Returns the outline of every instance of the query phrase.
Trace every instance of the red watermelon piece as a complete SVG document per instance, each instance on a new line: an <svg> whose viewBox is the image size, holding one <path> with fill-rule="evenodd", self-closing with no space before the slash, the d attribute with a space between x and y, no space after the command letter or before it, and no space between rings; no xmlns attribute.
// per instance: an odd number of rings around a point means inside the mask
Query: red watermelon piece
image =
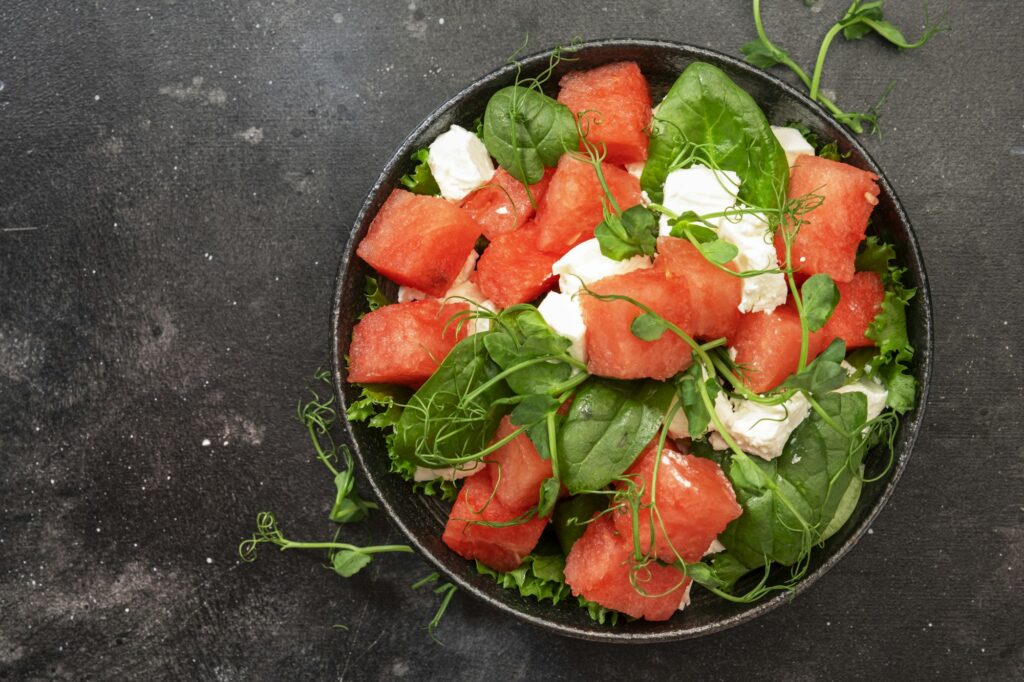
<svg viewBox="0 0 1024 682"><path fill-rule="evenodd" d="M498 235L516 230L532 218L535 213L535 207L530 201L525 186L500 166L488 184L469 195L461 204L463 209L481 226L484 236L493 241ZM544 195L554 170L547 169L542 179L529 187L535 202L539 202Z"/></svg>
<svg viewBox="0 0 1024 682"><path fill-rule="evenodd" d="M464 558L478 560L496 571L506 572L517 568L525 557L534 549L547 522L546 518L531 517L528 521L514 525L490 527L475 522L504 522L516 519L520 512L506 508L496 496L489 466L466 479L449 516L442 538L447 546Z"/></svg>
<svg viewBox="0 0 1024 682"><path fill-rule="evenodd" d="M352 382L398 384L417 387L429 378L457 342L466 336L465 329L460 333L455 324L447 325L454 314L469 309L466 304L456 303L446 304L431 299L387 305L365 315L354 327L348 352L349 358L348 380Z"/></svg>
<svg viewBox="0 0 1024 682"><path fill-rule="evenodd" d="M460 272L481 233L481 228L463 209L441 198L414 194L397 188L389 196L370 225L368 233L356 249L357 254L377 271L399 284L415 288L430 295L440 297L449 289Z"/></svg>
<svg viewBox="0 0 1024 682"><path fill-rule="evenodd" d="M526 433L522 433L486 458L492 479L495 483L495 498L508 510L518 513L536 505L539 500L539 486L546 479L552 476L552 461L542 459ZM515 432L519 428L512 424L509 416L504 416L501 421L494 438L495 442L504 438Z"/></svg>
<svg viewBox="0 0 1024 682"><path fill-rule="evenodd" d="M607 608L622 612L632 617L655 621L668 620L678 609L690 582L679 569L654 562L636 572L636 583L646 594L641 594L633 585L630 578L633 547L617 530L609 515L596 516L588 525L585 532L573 545L567 558L564 573L566 581L575 596L582 596Z"/></svg>
<svg viewBox="0 0 1024 682"><path fill-rule="evenodd" d="M503 233L494 237L478 261L476 282L485 296L501 308L534 300L550 288L555 278L550 270L559 256L541 251L536 245L537 229L532 222L517 230Z"/></svg>
<svg viewBox="0 0 1024 682"><path fill-rule="evenodd" d="M843 338L848 350L861 347L874 346L875 342L865 336L866 331L880 311L885 292L881 278L876 272L857 272L849 283L836 283L840 293L840 301L831 317L822 330L822 335L830 341L835 338Z"/></svg>
<svg viewBox="0 0 1024 682"><path fill-rule="evenodd" d="M731 485L718 464L708 459L683 454L666 446L662 451L657 476L657 502L658 518L654 521L656 558L668 563L675 563L678 555L688 562L698 561L728 524L742 513ZM651 494L654 469L657 461L657 441L646 448L625 474L643 487L642 506L639 516L639 540L643 552L649 551L651 540ZM614 514L615 527L631 546L633 542L632 515L627 505L621 505ZM615 484L620 489L626 489L622 482Z"/></svg>
<svg viewBox="0 0 1024 682"><path fill-rule="evenodd" d="M776 387L798 369L801 340L801 328L798 314L792 306L780 306L771 312L743 314L732 344L736 352L735 362L740 365L746 386L753 391L762 393ZM810 335L809 343L808 362L818 355L829 344L820 330Z"/></svg>
<svg viewBox="0 0 1024 682"><path fill-rule="evenodd" d="M601 301L587 294L580 294L584 320L588 331L586 338L589 372L600 376L624 379L647 377L662 380L672 376L691 364L691 350L687 343L670 331L666 331L657 341L645 341L632 334L631 323L644 312L627 301ZM662 270L646 269L605 278L591 284L590 289L599 294L616 294L628 296L645 305L690 333L685 326L691 311L690 302L686 291L673 288Z"/></svg>
<svg viewBox="0 0 1024 682"><path fill-rule="evenodd" d="M795 198L808 194L820 196L822 200L819 206L801 217L804 222L800 226L791 250L793 268L805 275L827 273L837 282L849 282L853 279L857 248L864 237L870 215L878 200L879 189L876 175L847 164L819 157L803 155L798 157L790 173L789 198ZM785 263L785 250L782 227L776 233L775 243L780 263Z"/></svg>
<svg viewBox="0 0 1024 682"><path fill-rule="evenodd" d="M666 236L658 239L657 244L658 255L655 261L655 269L663 271L672 287L686 291L689 297L690 309L686 325L698 339L705 340L733 336L740 321L739 307L742 297L742 280L720 270L706 260L688 240Z"/></svg>
<svg viewBox="0 0 1024 682"><path fill-rule="evenodd" d="M537 209L536 220L539 230L537 245L541 250L561 256L578 244L593 237L594 229L603 219L604 193L593 166L566 153L561 157L546 192ZM622 211L641 202L639 180L622 169L603 162L602 173L611 192Z"/></svg>
<svg viewBox="0 0 1024 682"><path fill-rule="evenodd" d="M607 151L606 162L621 164L646 161L647 156L648 138L645 131L652 117L652 103L648 83L635 62L617 62L585 71L570 72L561 79L558 101L565 105L577 116L584 111L583 128L589 141L599 146L603 143Z"/></svg>

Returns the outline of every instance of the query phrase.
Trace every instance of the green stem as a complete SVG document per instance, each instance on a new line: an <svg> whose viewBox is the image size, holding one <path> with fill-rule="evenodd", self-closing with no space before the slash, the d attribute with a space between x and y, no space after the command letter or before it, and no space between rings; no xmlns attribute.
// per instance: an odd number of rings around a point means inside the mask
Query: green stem
<svg viewBox="0 0 1024 682"><path fill-rule="evenodd" d="M292 549L335 549L346 550L366 554L371 554L393 552L411 553L414 551L409 545L384 545L365 547L360 547L346 543L330 542L298 542L287 540L281 540L280 542L276 542L282 551Z"/></svg>
<svg viewBox="0 0 1024 682"><path fill-rule="evenodd" d="M843 26L838 22L826 33L819 50L810 86L809 96L814 100L819 99L819 91L821 76L827 52L834 38L843 30Z"/></svg>

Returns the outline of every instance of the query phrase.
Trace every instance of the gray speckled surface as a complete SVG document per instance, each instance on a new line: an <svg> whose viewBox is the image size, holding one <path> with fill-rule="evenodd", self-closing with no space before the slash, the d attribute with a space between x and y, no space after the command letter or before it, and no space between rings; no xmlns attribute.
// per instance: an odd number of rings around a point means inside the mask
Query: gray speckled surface
<svg viewBox="0 0 1024 682"><path fill-rule="evenodd" d="M436 606L432 597L406 588L431 569L414 556L384 557L348 583L323 570L315 557L267 553L254 565L239 565L234 551L260 509L274 509L289 534L326 535L330 486L292 414L307 377L328 358L328 314L337 258L359 205L385 159L415 124L468 81L501 63L528 31L537 50L569 37L648 37L693 43L734 54L753 33L747 2L688 2L587 5L461 3L192 2L69 2L12 0L0 7L0 529L0 678L98 678L307 679L599 677L623 670L719 678L765 673L788 679L895 676L1014 677L1024 672L1024 642L1019 625L1024 548L1020 308L1024 163L1024 85L1013 49L1024 14L1015 4L978 1L952 12L953 31L918 53L899 54L872 40L835 46L826 83L851 105L872 101L891 78L897 83L883 116L883 136L865 142L889 176L917 229L929 268L936 313L936 366L927 426L897 492L865 540L805 596L749 625L699 641L625 649L557 639L457 597L439 632L442 649L421 630ZM767 29L805 63L838 3L826 2L817 14L795 2L766 5ZM401 540L380 515L353 537ZM914 27L920 10L913 3L894 6L891 15Z"/></svg>

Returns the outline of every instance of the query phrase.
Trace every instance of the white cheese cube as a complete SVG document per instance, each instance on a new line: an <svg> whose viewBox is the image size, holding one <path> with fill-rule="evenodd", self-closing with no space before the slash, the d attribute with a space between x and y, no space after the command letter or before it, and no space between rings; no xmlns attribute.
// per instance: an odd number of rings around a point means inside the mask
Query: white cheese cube
<svg viewBox="0 0 1024 682"><path fill-rule="evenodd" d="M773 133L785 152L790 168L794 165L796 158L801 155L808 155L815 156L815 149L808 143L799 130L791 127L771 126Z"/></svg>
<svg viewBox="0 0 1024 682"><path fill-rule="evenodd" d="M451 481L465 478L471 476L480 468L486 465L478 460L461 465L457 468L452 467L433 469L422 467L417 467L414 473L414 481L423 482L441 478Z"/></svg>
<svg viewBox="0 0 1024 682"><path fill-rule="evenodd" d="M437 137L428 149L427 163L443 197L453 201L461 201L471 192L490 181L495 171L495 167L483 142L474 133L454 124L448 131Z"/></svg>
<svg viewBox="0 0 1024 682"><path fill-rule="evenodd" d="M634 162L625 164L625 168L628 173L633 176L639 180L641 178L646 162L641 161L639 162Z"/></svg>
<svg viewBox="0 0 1024 682"><path fill-rule="evenodd" d="M398 292L397 302L400 303L423 300L431 297L428 294L412 287L400 286Z"/></svg>
<svg viewBox="0 0 1024 682"><path fill-rule="evenodd" d="M664 187L662 206L679 215L687 211L692 211L700 215L725 211L736 203L736 196L739 190L739 179L736 173L729 171L716 171L701 165L696 165L686 168L673 170L667 177ZM665 236L671 233L668 217L663 215L660 221L660 235Z"/></svg>
<svg viewBox="0 0 1024 682"><path fill-rule="evenodd" d="M717 221L720 238L731 243L737 247L738 255L732 262L739 271L774 269L778 267L777 252L766 222L759 215L744 214L736 217L723 217ZM784 273L782 272L742 278L742 296L739 308L740 312L770 312L786 302L788 292Z"/></svg>
<svg viewBox="0 0 1024 682"><path fill-rule="evenodd" d="M791 433L806 417L810 409L810 404L802 393L798 393L781 405L766 405L743 399L726 399L721 396L716 397L716 413L738 446L747 453L771 460L781 455L783 448Z"/></svg>
<svg viewBox="0 0 1024 682"><path fill-rule="evenodd" d="M586 329L579 301L565 294L550 291L538 306L538 311L552 329L559 335L569 339L572 343L568 350L569 355L581 362L587 362L586 343Z"/></svg>
<svg viewBox="0 0 1024 682"><path fill-rule="evenodd" d="M592 239L579 244L568 252L552 265L552 272L559 277L559 288L564 295L575 295L581 288L581 281L587 285L610 276L623 274L640 269L650 268L653 264L650 258L640 255L621 261L617 261L602 255L598 239Z"/></svg>
<svg viewBox="0 0 1024 682"><path fill-rule="evenodd" d="M873 379L865 377L853 383L842 386L834 391L836 393L843 393L860 392L864 394L867 400L867 421L877 418L885 408L887 397L887 390L879 383Z"/></svg>
<svg viewBox="0 0 1024 682"><path fill-rule="evenodd" d="M724 545L716 538L711 543L707 549L702 556L707 556L719 553L726 549Z"/></svg>

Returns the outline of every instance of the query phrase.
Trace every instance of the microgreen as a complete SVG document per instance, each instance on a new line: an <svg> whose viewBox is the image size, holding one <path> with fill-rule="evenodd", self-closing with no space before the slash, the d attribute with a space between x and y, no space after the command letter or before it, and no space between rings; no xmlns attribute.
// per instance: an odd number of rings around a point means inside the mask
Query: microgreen
<svg viewBox="0 0 1024 682"><path fill-rule="evenodd" d="M845 39L853 41L874 33L901 50L915 49L923 46L939 33L950 30L943 20L933 24L929 21L926 9L925 28L920 38L915 41L908 41L899 29L883 18L883 1L854 0L843 16L830 27L821 42L814 67L810 75L783 50L768 39L761 17L760 0L752 0L754 22L758 37L744 45L741 50L749 63L765 69L781 65L791 70L809 90L810 97L823 105L840 121L857 133L878 131L879 110L892 86L888 86L879 101L865 112L845 112L820 92L821 80L827 53L834 39L841 33Z"/></svg>

